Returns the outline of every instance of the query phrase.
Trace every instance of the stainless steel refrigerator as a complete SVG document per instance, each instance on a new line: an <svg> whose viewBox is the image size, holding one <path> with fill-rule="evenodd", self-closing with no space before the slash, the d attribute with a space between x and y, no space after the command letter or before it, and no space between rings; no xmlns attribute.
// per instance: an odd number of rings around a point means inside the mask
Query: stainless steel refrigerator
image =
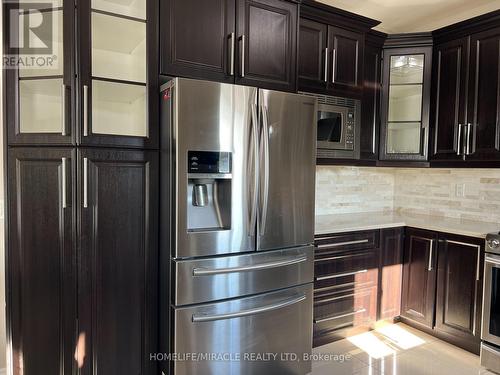
<svg viewBox="0 0 500 375"><path fill-rule="evenodd" d="M312 349L312 306L316 115L316 99L312 97L219 83L176 78L162 86L162 176L161 199L162 254L168 253L169 263L168 277L164 276L163 283L167 283L163 312L164 326L169 329L168 350L175 355L169 370L175 375L212 374L306 374L312 370L307 356Z"/></svg>

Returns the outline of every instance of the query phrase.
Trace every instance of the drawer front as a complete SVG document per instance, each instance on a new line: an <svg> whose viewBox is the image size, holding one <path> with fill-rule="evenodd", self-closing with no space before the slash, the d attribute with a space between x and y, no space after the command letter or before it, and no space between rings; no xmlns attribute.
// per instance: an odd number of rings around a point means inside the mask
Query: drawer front
<svg viewBox="0 0 500 375"><path fill-rule="evenodd" d="M275 292L210 304L174 309L175 325L173 352L182 355L192 353L204 353L218 355L230 355L235 360L195 360L177 361L174 365L174 375L211 374L239 374L243 375L266 374L280 374L301 375L311 372L311 362L290 360L279 356L268 361L258 361L244 360L243 353L294 353L301 359L304 353L311 353L312 333L311 329L312 311L312 285L308 284ZM241 360L236 359L236 355L241 355Z"/></svg>
<svg viewBox="0 0 500 375"><path fill-rule="evenodd" d="M324 235L316 236L315 240L316 254L325 254L334 253L339 251L379 248L380 232L378 229L373 231L364 231L340 234Z"/></svg>
<svg viewBox="0 0 500 375"><path fill-rule="evenodd" d="M314 261L315 275L315 287L319 288L330 285L338 285L344 283L346 279L359 280L366 274L375 277L378 275L379 249L361 249L359 250L344 252L338 252L334 254L325 255L316 253Z"/></svg>
<svg viewBox="0 0 500 375"><path fill-rule="evenodd" d="M192 260L178 260L174 261L177 278L174 303L178 306L231 298L260 293L302 284L313 282L313 246L307 246L300 248L263 252L256 252L251 254Z"/></svg>
<svg viewBox="0 0 500 375"><path fill-rule="evenodd" d="M377 305L377 287L362 289L350 294L344 294L337 296L326 296L318 297L315 293L313 316L314 316L313 323L315 340L321 336L330 336L334 335L335 331L362 326L368 326L376 321Z"/></svg>

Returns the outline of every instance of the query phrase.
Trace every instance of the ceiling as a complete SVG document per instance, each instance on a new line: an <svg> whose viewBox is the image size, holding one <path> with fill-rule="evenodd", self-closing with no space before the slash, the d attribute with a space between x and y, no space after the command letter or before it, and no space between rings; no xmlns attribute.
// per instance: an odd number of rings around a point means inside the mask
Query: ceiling
<svg viewBox="0 0 500 375"><path fill-rule="evenodd" d="M500 9L500 0L317 0L317 1L358 14L381 21L382 23L374 29L388 33L401 33L425 31L430 31L476 16L492 11Z"/></svg>

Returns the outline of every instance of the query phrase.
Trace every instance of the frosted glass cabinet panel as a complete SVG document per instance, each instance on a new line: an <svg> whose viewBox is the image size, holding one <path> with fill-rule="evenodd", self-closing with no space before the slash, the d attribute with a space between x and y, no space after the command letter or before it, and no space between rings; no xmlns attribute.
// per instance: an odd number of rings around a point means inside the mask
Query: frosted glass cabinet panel
<svg viewBox="0 0 500 375"><path fill-rule="evenodd" d="M104 11L111 13L117 14L140 19L145 20L146 18L146 0L92 0L92 9Z"/></svg>
<svg viewBox="0 0 500 375"><path fill-rule="evenodd" d="M428 143L429 111L430 81L432 47L412 47L410 48L388 48L384 50L384 76L389 78L383 82L383 97L381 117L382 121L381 134L381 159L392 160L426 160Z"/></svg>

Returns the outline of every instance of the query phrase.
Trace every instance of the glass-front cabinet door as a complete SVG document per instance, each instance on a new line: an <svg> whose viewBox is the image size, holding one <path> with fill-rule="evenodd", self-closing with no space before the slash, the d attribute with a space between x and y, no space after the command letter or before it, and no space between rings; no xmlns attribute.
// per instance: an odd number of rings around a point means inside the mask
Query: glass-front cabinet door
<svg viewBox="0 0 500 375"><path fill-rule="evenodd" d="M81 5L80 36L80 98L79 102L80 108L79 144L86 145L115 146L146 148L156 147L158 130L158 73L154 16L158 13L153 9L155 1L147 0L84 0Z"/></svg>
<svg viewBox="0 0 500 375"><path fill-rule="evenodd" d="M6 83L6 113L9 144L44 144L65 145L74 143L73 115L74 88L73 47L74 1L69 0L43 0L31 1L23 0L18 2L4 2L6 41L3 61Z"/></svg>
<svg viewBox="0 0 500 375"><path fill-rule="evenodd" d="M418 48L398 49L385 49L384 54L384 85L382 106L381 153L381 158L387 160L427 160L429 131L429 106L431 59L431 48Z"/></svg>

